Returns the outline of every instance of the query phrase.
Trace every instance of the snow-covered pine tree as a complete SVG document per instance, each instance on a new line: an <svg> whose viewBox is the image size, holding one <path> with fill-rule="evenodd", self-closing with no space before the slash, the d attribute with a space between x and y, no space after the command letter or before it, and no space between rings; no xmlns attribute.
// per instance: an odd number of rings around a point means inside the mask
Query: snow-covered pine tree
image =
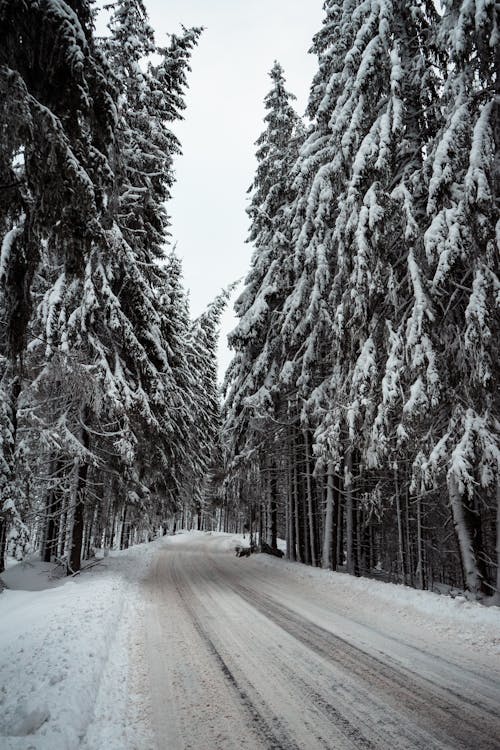
<svg viewBox="0 0 500 750"><path fill-rule="evenodd" d="M159 299L159 310L161 317L161 338L167 349L169 367L164 373L166 398L157 404L161 429L152 446L147 439L147 451L151 465L150 483L161 506L163 518L178 511L185 484L185 477L189 475L192 463L196 463L198 447L193 438L195 402L198 395L196 389L196 374L190 361L190 342L191 326L188 299L183 287L181 263L174 250L165 259L165 279Z"/></svg>
<svg viewBox="0 0 500 750"><path fill-rule="evenodd" d="M254 245L250 271L245 281L245 288L234 306L240 322L228 337L235 354L226 376L225 429L227 439L229 470L233 467L238 475L252 470L249 464L253 463L267 438L265 453L274 454L275 429L265 436L262 428L268 417L286 410L286 402L275 401L277 380L281 368L282 350L279 334L281 309L290 286L290 239L289 224L292 195L289 174L296 157L303 134L302 123L292 107L293 95L287 92L283 68L276 61L270 73L272 88L264 99L266 128L256 142L257 171L251 190L250 204L247 210L251 221L248 241Z"/></svg>
<svg viewBox="0 0 500 750"><path fill-rule="evenodd" d="M338 199L338 210L332 240L337 252L332 299L335 360L334 381L330 386L331 397L342 407L333 411L343 415L344 425L332 423L334 439L343 431L345 437L343 461L344 473L347 569L351 572L364 566L360 543L373 512L380 512L380 497L389 494L399 515L402 489L400 460L404 468L408 457L398 454L394 424L382 446L380 430L373 441L377 412L385 411L385 371L394 377L394 347L403 332L408 308L419 306L418 263L423 241L415 219L422 214L423 200L415 176L421 173L423 152L436 102L433 60L427 47L430 29L437 19L432 2L382 2L369 6L359 2L354 10L351 3L344 25L353 44L346 52L340 79L344 88L331 115L332 139L342 154L345 182ZM385 461L380 463L374 455L385 453ZM433 375L431 362L426 364L429 378Z"/></svg>
<svg viewBox="0 0 500 750"><path fill-rule="evenodd" d="M295 169L297 194L294 219L296 276L293 290L285 305L283 340L301 397L303 424L317 428L318 473L326 472L326 509L323 539L323 565L335 565L331 552L344 529L335 528L334 518L345 528L347 567L350 573L361 566L360 531L355 529L355 518L365 527L372 507L380 496L378 485L366 472L371 431L380 394L392 319L401 327L401 312L408 297L405 231L408 221L397 190L408 196L408 181L421 164L429 116L424 116L434 97L431 60L425 47L430 22L436 16L432 4L383 2L370 4L348 0L344 3L326 2L323 28L314 40L313 49L319 56L319 70L313 82L308 112L313 122ZM398 293L390 299L386 294L391 285ZM365 507L356 502L364 495ZM353 473L359 478L353 487ZM343 549L337 551L342 561Z"/></svg>
<svg viewBox="0 0 500 750"><path fill-rule="evenodd" d="M150 489L158 500L159 485L173 489L174 452L184 452L187 438L185 395L189 392L184 348L188 327L178 264L166 261L164 246L167 238L169 221L164 204L169 197L173 179L172 160L181 147L170 129L170 122L181 117L190 53L198 38L201 29L184 30L181 36L172 36L169 47L157 49L143 4L140 0L120 0L115 4L110 23L111 36L103 41L119 90L118 113L114 162L115 178L110 239L111 252L107 267L112 269L108 283L116 295L120 293L120 312L132 337L115 343L123 374L132 384L131 404L136 404L129 421L137 450L144 457L130 473L129 481ZM153 450L149 451L138 435L151 438L151 430L155 436ZM160 62L154 66L149 59L153 51L159 54Z"/></svg>
<svg viewBox="0 0 500 750"><path fill-rule="evenodd" d="M189 460L184 463L183 483L184 506L190 502L194 505L193 512L197 517L198 529L204 528L204 511L208 504L208 497L211 469L220 458L221 412L221 395L218 383L218 365L217 352L221 317L226 307L233 285L219 294L199 317L191 323L188 341L188 361L193 380L191 396L189 440Z"/></svg>
<svg viewBox="0 0 500 750"><path fill-rule="evenodd" d="M312 121L293 170L295 199L292 214L292 284L284 306L280 334L284 351L284 362L280 375L281 389L297 392L296 418L300 419L304 433L302 440L297 440L295 460L301 465L309 463L310 457L304 454L304 442L311 443L311 431L317 427L327 407L331 417L334 407L328 389L335 371L332 343L332 284L336 261L336 249L332 236L337 210L337 203L345 178L342 150L332 136L333 123L332 114L343 91L342 73L346 51L352 43L353 25L351 19L356 3L326 2L323 26L313 40L311 51L317 55L319 68L313 80L307 114ZM298 557L306 561L310 558L319 513L309 487L303 489L296 476L293 480L294 494L306 491L308 509L304 535L298 525L295 533ZM327 497L327 511L328 527L333 516L333 494L330 490ZM330 545L323 544L326 554L322 564L330 564ZM334 447L340 461L343 447L337 443ZM298 507L302 504L297 496Z"/></svg>
<svg viewBox="0 0 500 750"><path fill-rule="evenodd" d="M167 238L168 219L164 207L173 179L172 160L180 145L168 127L182 109L181 95L190 53L200 30L185 31L182 37L173 37L169 48L156 50L142 2L117 2L111 21L112 37L105 43L117 90L115 140L109 157L114 179L102 217L102 234L89 250L83 283L73 287L75 310L64 312L64 329L58 332L60 342L69 340L71 352L83 347L83 361L93 361L93 383L98 385L99 394L91 393L83 427L88 445L96 434L108 442L107 453L117 456L120 480L115 490L122 488L123 507L117 509L122 519L121 545L126 544L136 523L144 527L162 512L158 461L167 483L174 464L172 453L183 451L186 431L180 427L185 414L184 395L176 369L182 368L179 352L185 343L186 330L175 330L170 339L166 338L165 318L173 329L172 300L167 291L169 281L163 246ZM80 565L83 512L87 510L86 496L79 505L77 544L73 544L72 569ZM92 456L88 452L83 471L85 482L90 464L99 478L100 451L96 445ZM147 59L154 50L161 54L160 64L154 67ZM105 431L97 427L105 421Z"/></svg>
<svg viewBox="0 0 500 750"><path fill-rule="evenodd" d="M85 247L94 233L98 207L102 200L102 187L107 175L105 154L113 124L113 108L97 55L92 45L89 4L47 0L42 3L28 2L20 4L5 2L0 3L1 50L0 55L0 78L2 147L0 159L2 200L0 204L0 230L2 234L1 277L1 310L5 324L1 356L2 419L0 446L3 456L1 486L5 512L1 511L0 525L4 526L15 514L15 500L20 491L15 469L17 416L17 404L25 371L24 355L31 312L31 289L43 246L64 247L68 262L76 274L82 267Z"/></svg>
<svg viewBox="0 0 500 750"><path fill-rule="evenodd" d="M40 432L39 451L46 451L47 464L56 467L48 479L46 528L54 519L54 481L63 491L59 504L58 553L67 553L69 570L79 569L83 544L89 549L92 532L114 518L123 543L134 530L131 515L151 516L159 475L157 454L164 456L181 444L186 431L179 431L179 412L186 413L176 355L186 346L187 326L167 341L165 319L171 312L167 270L159 266L169 223L163 206L173 180L172 159L180 147L168 124L180 114L189 56L200 30L185 31L160 52L159 65L140 68L155 49L145 15L133 15L134 8L143 11L142 3L119 3L118 26L128 61L109 54L113 72L104 60L103 44L95 46L88 3L78 3L80 18L68 3L47 2L27 10L27 17L6 12L9 34L27 34L26 43L12 53L17 67L29 68L31 51L37 56L36 25L58 36L53 67L46 59L35 77L42 94L40 106L33 93L20 88L27 104L11 85L12 110L26 119L9 123L12 146L6 168L27 174L25 182L33 194L16 193L5 216L5 229L14 230L20 195L31 214L28 237L33 244L30 286L22 289L23 301L36 303L29 329L30 344L26 367L33 382L26 393L31 429ZM3 264L7 270L8 252L18 234L10 230L4 243ZM5 422L7 438L13 435L11 410L7 409ZM26 305L22 348L23 352L31 309ZM16 288L9 276L5 288L10 295ZM158 449L152 458L147 446L152 441ZM118 504L112 493L124 489ZM127 29L119 27L129 15ZM167 455L168 471L174 465Z"/></svg>
<svg viewBox="0 0 500 750"><path fill-rule="evenodd" d="M441 380L440 402L435 408L430 455L421 464L427 482L434 485L446 484L460 551L466 587L474 597L500 592L500 576L495 583L493 558L495 543L493 530L495 509L497 514L497 551L500 556L499 462L498 364L500 331L498 320L498 251L495 224L498 218L495 208L495 161L498 113L495 98L496 75L495 52L498 47L498 27L494 0L479 0L475 3L444 0L442 17L435 31L433 43L449 56L443 95L443 122L439 134L430 145L428 176L428 226L425 235L425 247L429 268L427 281L429 300L433 310L432 343Z"/></svg>

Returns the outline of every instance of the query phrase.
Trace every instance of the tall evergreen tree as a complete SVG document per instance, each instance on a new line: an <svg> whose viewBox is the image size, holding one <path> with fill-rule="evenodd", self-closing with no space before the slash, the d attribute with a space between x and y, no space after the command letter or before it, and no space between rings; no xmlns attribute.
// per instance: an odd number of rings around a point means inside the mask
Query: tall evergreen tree
<svg viewBox="0 0 500 750"><path fill-rule="evenodd" d="M445 475L467 588L474 595L493 592L495 583L490 560L493 553L493 540L487 538L487 527L498 503L499 465L498 426L498 378L494 363L498 361L499 325L495 315L498 291L498 259L495 234L495 153L497 149L495 123L498 116L495 100L495 44L499 41L494 3L484 0L474 3L445 0L442 20L436 31L434 43L450 55L443 95L443 125L430 150L427 214L429 219L424 244L428 262L428 295L434 311L432 343L442 384L428 460L422 464L428 482L439 483ZM500 589L500 579L496 584L497 594Z"/></svg>
<svg viewBox="0 0 500 750"><path fill-rule="evenodd" d="M421 114L433 100L432 65L424 45L434 10L428 3L342 3L325 3L326 16L322 31L315 37L313 49L319 56L319 70L313 82L309 107L313 124L297 161L295 182L298 194L294 216L296 285L286 304L283 337L295 363L298 385L304 398L303 421L318 429L318 449L330 475L335 472L344 483L348 570L354 571L353 522L357 489L352 487L353 463L359 476L359 467L366 463L366 452L380 390L380 381L391 318L402 304L401 293L407 271L394 278L393 268L406 269L405 217L397 189L409 196L408 181L420 166L427 122ZM332 519L333 492L327 494L327 518ZM328 564L330 529L322 543L327 552L322 563ZM398 292L392 299L385 296L391 284Z"/></svg>
<svg viewBox="0 0 500 750"><path fill-rule="evenodd" d="M92 39L89 3L56 2L47 0L41 3L30 2L19 4L2 2L0 6L1 49L0 58L0 92L3 102L0 125L2 132L1 175L2 195L0 222L2 237L1 275L2 291L0 307L6 323L2 339L1 382L3 409L2 437L0 444L3 456L1 485L4 505L0 525L5 529L20 490L15 474L17 402L22 386L24 355L31 312L31 290L42 247L50 247L56 253L62 248L73 275L83 273L85 250L95 233L108 174L105 155L111 138L114 114L110 95ZM0 537L5 543L5 533L2 529ZM3 565L3 545L0 551Z"/></svg>
<svg viewBox="0 0 500 750"><path fill-rule="evenodd" d="M204 507L207 503L211 480L210 473L219 459L221 424L221 395L218 380L218 361L217 352L221 319L232 289L231 285L227 290L222 291L208 306L206 310L191 323L187 350L189 367L192 375L192 392L189 411L190 421L188 440L189 450L189 460L185 462L185 468L180 495L185 497L185 503L194 503L194 510L198 516L198 527L202 528Z"/></svg>
<svg viewBox="0 0 500 750"><path fill-rule="evenodd" d="M251 220L248 240L254 247L250 271L245 281L244 290L234 305L239 322L228 338L235 353L226 378L225 430L229 438L229 454L227 459L238 472L244 465L249 472L262 442L262 429L267 418L286 410L286 404L279 396L279 379L283 364L283 350L279 334L283 302L289 292L291 280L289 219L292 197L290 170L297 156L299 144L303 137L303 126L292 105L293 97L287 90L282 67L276 61L270 73L272 88L264 99L266 128L257 141L257 171L251 190L250 204L247 210ZM275 449L268 445L271 453Z"/></svg>
<svg viewBox="0 0 500 750"><path fill-rule="evenodd" d="M54 470L47 486L47 524L52 524L54 503L65 513L66 533L62 527L69 571L79 569L83 545L89 541L96 499L120 490L124 502L111 501L122 518L122 540L126 516L152 514L161 494L159 471L171 477L187 431L186 404L192 389L186 378L188 322L176 313L175 270L163 263L169 222L164 208L173 180L172 160L180 145L170 130L171 121L181 116L189 57L201 30L185 30L164 49L156 49L142 2L122 0L114 8L111 39L95 43L88 3L44 2L12 12L11 4L1 4L10 37L2 73L10 87L5 128L10 140L5 165L15 190L2 218L6 232L1 255L5 293L2 301L13 332L17 325L16 350L9 349L10 331L5 341L5 374L1 384L9 383L11 398L4 398L4 486L14 486L15 447L16 401L21 390L18 373L24 362L27 382L24 397L31 428L41 434L40 446ZM54 34L54 64L44 58L49 48L38 44L33 29L42 24L45 41ZM19 239L26 235L31 244L20 253ZM63 490L62 500L55 503L54 484ZM147 61L152 52L159 52L158 65ZM41 67L33 72L31 51ZM16 47L19 35L26 34L26 43ZM40 91L29 91L23 77ZM24 276L13 265L21 263ZM5 507L13 515L11 500ZM155 450L146 448L153 439Z"/></svg>
<svg viewBox="0 0 500 750"><path fill-rule="evenodd" d="M248 210L251 221L248 241L254 245L250 271L245 281L245 288L235 304L235 310L240 322L229 337L229 344L237 351L228 371L226 386L228 395L226 406L230 413L234 440L243 446L248 425L248 411L244 401L252 398L255 408L272 409L272 393L277 384L282 354L278 331L280 308L288 291L290 282L290 238L288 229L291 194L289 173L296 156L299 139L302 135L301 123L291 103L295 97L286 91L283 68L276 62L269 74L274 85L264 101L267 113L264 119L268 125L257 141L257 169Z"/></svg>
<svg viewBox="0 0 500 750"><path fill-rule="evenodd" d="M272 498L281 493L294 501L286 506L285 533L300 560L316 563L320 531L324 566L346 563L348 572L359 572L381 564L400 580L424 587L438 570L443 579L459 582L459 558L447 542L445 527L452 512L467 588L475 595L494 589L491 560L498 532L492 534L498 467L496 380L491 364L498 355L494 301L497 263L493 251L494 142L493 107L495 17L492 3L447 3L442 18L432 2L325 2L325 21L312 46L320 61L311 91L308 113L312 120L288 182L293 210L287 209L287 251L282 256L285 281L273 315L269 315L269 294L275 293L265 253L243 296L242 320L233 335L237 353L229 373L228 421L233 457L251 456L250 469L235 459L233 481L245 486L266 473L278 479L260 488ZM287 472L273 472L268 463L276 434L286 426L293 436ZM287 400L287 421L279 422L276 405Z"/></svg>

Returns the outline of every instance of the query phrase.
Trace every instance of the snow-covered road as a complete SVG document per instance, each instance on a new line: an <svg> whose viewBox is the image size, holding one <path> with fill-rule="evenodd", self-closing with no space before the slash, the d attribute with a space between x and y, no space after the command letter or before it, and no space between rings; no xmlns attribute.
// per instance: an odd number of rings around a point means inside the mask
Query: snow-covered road
<svg viewBox="0 0 500 750"><path fill-rule="evenodd" d="M260 555L255 558L235 558L228 536L179 535L158 551L146 580L144 617L135 641L145 645L136 651L132 671L137 677L137 701L150 721L158 750L278 749L282 750L351 749L498 750L500 743L500 668L498 655L481 647L479 629L477 644L454 638L443 620L434 626L431 619L398 612L397 606L384 605L383 596L356 596L356 586L347 598L324 577L299 573L305 569Z"/></svg>
<svg viewBox="0 0 500 750"><path fill-rule="evenodd" d="M304 750L365 750L373 747L382 750L478 750L500 748L500 609L426 592L312 568L261 554L237 559L233 549L243 538L226 534L186 532L111 554L75 578L58 578L54 567L34 559L13 566L3 577L8 587L0 596L0 750Z"/></svg>

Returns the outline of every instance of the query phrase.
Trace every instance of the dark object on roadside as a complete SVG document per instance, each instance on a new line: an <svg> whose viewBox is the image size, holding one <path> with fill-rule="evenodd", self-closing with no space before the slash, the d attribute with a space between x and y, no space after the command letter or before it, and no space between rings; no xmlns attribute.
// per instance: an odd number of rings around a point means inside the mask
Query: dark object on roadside
<svg viewBox="0 0 500 750"><path fill-rule="evenodd" d="M235 553L237 557L248 557L253 553L256 551L256 547L253 543L250 547L246 547L236 546L235 549Z"/></svg>
<svg viewBox="0 0 500 750"><path fill-rule="evenodd" d="M264 542L262 542L260 546L260 551L264 553L268 554L282 558L284 555L283 551L279 549L276 547L272 547L268 544Z"/></svg>

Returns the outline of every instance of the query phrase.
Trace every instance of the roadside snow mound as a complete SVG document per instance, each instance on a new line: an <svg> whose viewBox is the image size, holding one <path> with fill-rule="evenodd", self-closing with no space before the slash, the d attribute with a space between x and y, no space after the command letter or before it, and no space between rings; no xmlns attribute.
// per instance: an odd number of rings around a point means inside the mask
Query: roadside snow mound
<svg viewBox="0 0 500 750"><path fill-rule="evenodd" d="M8 587L0 595L0 724L0 747L4 750L73 750L85 741L88 728L100 720L95 715L96 701L102 707L111 702L113 707L106 719L116 738L116 747L120 747L119 736L127 731L124 725L128 675L126 652L130 622L138 613L138 585L163 539L146 545L139 545L126 551L113 553L94 567L73 578L54 579L53 566L31 560L10 567L3 577ZM98 695L105 681L107 696ZM106 674L111 671L114 680L106 680Z"/></svg>

